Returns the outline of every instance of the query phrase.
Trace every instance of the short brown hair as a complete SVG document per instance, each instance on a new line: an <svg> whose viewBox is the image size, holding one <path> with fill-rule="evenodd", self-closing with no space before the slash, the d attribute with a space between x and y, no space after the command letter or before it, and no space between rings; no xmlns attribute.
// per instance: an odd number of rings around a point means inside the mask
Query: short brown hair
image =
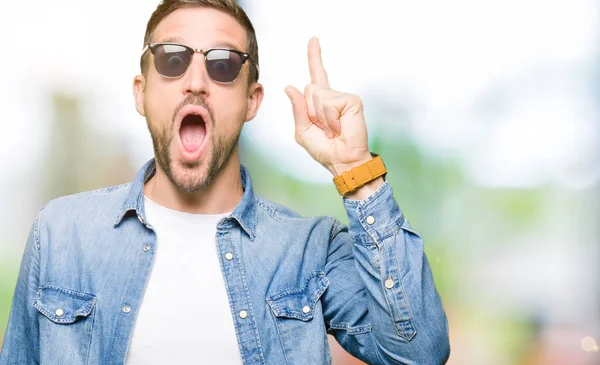
<svg viewBox="0 0 600 365"><path fill-rule="evenodd" d="M258 51L257 39L253 25L245 12L235 0L163 0L152 14L147 24L144 40L144 47L151 42L154 32L161 21L170 14L179 9L183 8L202 7L215 9L223 12L231 16L238 21L246 31L247 45L248 49L246 51L249 55L250 68L248 80L249 84L258 81L259 72ZM145 53L141 59L140 63L141 71L144 75L147 75L148 69L148 57Z"/></svg>

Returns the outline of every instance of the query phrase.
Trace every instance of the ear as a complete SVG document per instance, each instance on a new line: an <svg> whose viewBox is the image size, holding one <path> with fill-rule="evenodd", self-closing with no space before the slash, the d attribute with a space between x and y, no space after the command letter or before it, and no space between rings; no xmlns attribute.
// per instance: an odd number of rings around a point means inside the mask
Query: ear
<svg viewBox="0 0 600 365"><path fill-rule="evenodd" d="M256 115L263 98L264 94L263 86L259 83L255 81L250 87L248 91L248 107L246 117L246 122L252 120Z"/></svg>
<svg viewBox="0 0 600 365"><path fill-rule="evenodd" d="M144 76L140 74L134 77L133 86L133 91L135 102L136 109L140 115L145 116L144 100L145 84L146 81Z"/></svg>

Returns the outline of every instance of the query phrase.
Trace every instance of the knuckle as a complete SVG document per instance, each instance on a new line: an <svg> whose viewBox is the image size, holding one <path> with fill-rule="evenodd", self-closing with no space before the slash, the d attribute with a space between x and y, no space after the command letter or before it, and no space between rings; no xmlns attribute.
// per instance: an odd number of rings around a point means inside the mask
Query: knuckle
<svg viewBox="0 0 600 365"><path fill-rule="evenodd" d="M356 105L361 111L363 108L363 103L361 98L357 95L352 95L351 98L351 100L355 106Z"/></svg>

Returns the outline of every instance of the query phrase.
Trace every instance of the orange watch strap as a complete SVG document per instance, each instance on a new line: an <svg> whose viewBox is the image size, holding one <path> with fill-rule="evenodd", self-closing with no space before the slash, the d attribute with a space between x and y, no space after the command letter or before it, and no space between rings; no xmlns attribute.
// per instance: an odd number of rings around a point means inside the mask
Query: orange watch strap
<svg viewBox="0 0 600 365"><path fill-rule="evenodd" d="M369 182L379 177L384 175L387 171L381 157L377 156L363 164L349 170L345 171L340 175L334 178L333 181L340 195L346 194L355 190Z"/></svg>

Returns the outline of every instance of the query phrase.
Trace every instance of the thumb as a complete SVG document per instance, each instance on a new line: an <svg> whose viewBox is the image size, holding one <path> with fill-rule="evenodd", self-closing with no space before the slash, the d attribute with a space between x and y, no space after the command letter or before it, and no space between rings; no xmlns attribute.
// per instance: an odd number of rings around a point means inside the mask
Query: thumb
<svg viewBox="0 0 600 365"><path fill-rule="evenodd" d="M299 132L303 130L311 123L308 114L308 109L306 101L304 96L299 90L292 86L287 86L284 91L287 95L292 103L293 115L294 115L296 132Z"/></svg>

